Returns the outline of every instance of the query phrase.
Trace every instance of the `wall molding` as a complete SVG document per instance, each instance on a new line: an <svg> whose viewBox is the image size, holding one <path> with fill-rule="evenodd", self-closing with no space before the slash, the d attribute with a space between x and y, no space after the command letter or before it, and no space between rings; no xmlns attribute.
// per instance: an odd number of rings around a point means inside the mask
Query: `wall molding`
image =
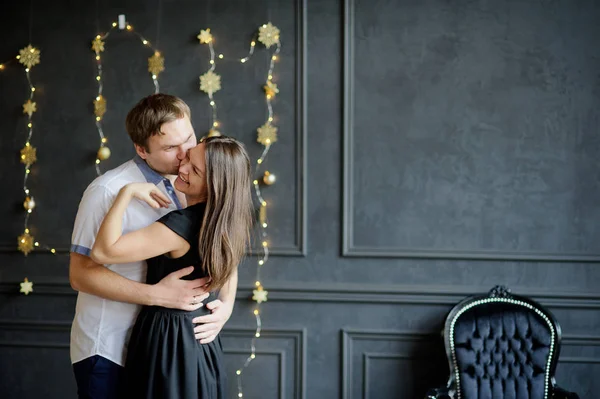
<svg viewBox="0 0 600 399"><path fill-rule="evenodd" d="M305 328L263 328L261 332L261 338L277 338L290 339L293 343L294 369L293 375L295 399L305 399L306 391L307 333ZM0 332L13 331L17 334L21 331L32 332L61 332L69 335L72 322L61 320L18 320L0 319ZM45 342L10 339L0 339L0 347L44 348L59 349L69 349L69 341L59 341ZM285 397L285 351L279 350L262 349L259 344L256 353L263 354L280 355L280 390L279 394L280 398ZM256 329L236 326L228 326L221 333L222 338L231 338L252 339ZM238 348L224 348L224 353L249 355L251 351Z"/></svg>
<svg viewBox="0 0 600 399"><path fill-rule="evenodd" d="M282 247L270 246L269 251L271 256L293 256L304 257L307 253L306 245L307 241L307 90L307 46L308 42L307 33L307 0L300 0L295 2L296 6L295 34L296 56L296 70L295 79L296 99L295 103L296 137L295 147L296 169L296 237L294 245ZM263 248L252 248L252 254L261 253Z"/></svg>
<svg viewBox="0 0 600 399"><path fill-rule="evenodd" d="M425 342L430 342L436 339L441 339L440 333L434 332L428 332L401 330L350 329L341 329L341 341L342 349L341 366L342 374L341 385L342 398L347 399L352 399L353 366L352 361L354 354L353 344L356 340L392 341ZM368 352L364 352L362 365L363 383L362 390L364 399L368 397L367 388L368 376L368 372L365 355ZM380 354L390 357L396 357L404 359L411 358L411 356L405 353L390 353L386 354Z"/></svg>
<svg viewBox="0 0 600 399"><path fill-rule="evenodd" d="M443 338L439 332L433 331L388 330L345 328L341 330L342 362L342 385L341 390L343 399L352 399L353 366L352 361L354 357L354 342L359 341L396 341L428 343L435 343L443 345ZM368 363L370 359L379 358L410 360L429 360L426 356L420 356L403 352L378 352L362 351L362 355L363 397L368 399L368 384L369 378ZM600 336L596 335L566 334L562 336L561 347L570 346L592 347L600 346ZM600 364L600 357L570 356L559 356L559 363L580 364Z"/></svg>
<svg viewBox="0 0 600 399"><path fill-rule="evenodd" d="M271 328L265 329L264 326L261 332L261 338L279 338L292 339L294 348L293 353L295 359L293 380L295 385L293 390L295 399L306 399L306 375L307 353L307 332L306 328ZM236 326L225 327L222 333L222 337L242 338L248 340L252 339L256 329ZM246 355L250 355L250 350L234 349Z"/></svg>
<svg viewBox="0 0 600 399"><path fill-rule="evenodd" d="M344 0L344 18L343 45L344 49L343 90L343 154L342 158L343 180L342 241L342 256L347 257L376 258L404 258L447 259L513 261L564 262L600 262L600 254L570 253L559 253L540 251L513 251L454 249L417 248L357 246L354 242L354 220L353 216L354 202L354 177L353 173L354 159L354 40L355 18L355 0Z"/></svg>
<svg viewBox="0 0 600 399"><path fill-rule="evenodd" d="M278 390L280 399L285 399L285 377L284 379L285 371L285 351L281 350L257 350L254 352L261 356L266 355L274 355L278 357L279 373L279 379ZM229 349L223 348L224 355L230 354L234 354L247 355L249 352L237 349Z"/></svg>
<svg viewBox="0 0 600 399"><path fill-rule="evenodd" d="M350 303L389 304L443 306L453 306L468 296L480 294L488 291L490 287L480 288L469 286L437 285L391 285L340 283L317 283L287 282L283 283L271 282L269 286L269 303L278 302ZM544 306L554 309L600 310L600 292L555 292L525 287L512 287L512 293L523 293L539 302ZM37 282L32 278L34 291L30 296L42 295L59 296L76 296L76 292L70 286L68 282ZM19 282L0 282L0 295L19 295ZM239 286L236 299L241 300L248 300L252 295L253 285L242 282Z"/></svg>

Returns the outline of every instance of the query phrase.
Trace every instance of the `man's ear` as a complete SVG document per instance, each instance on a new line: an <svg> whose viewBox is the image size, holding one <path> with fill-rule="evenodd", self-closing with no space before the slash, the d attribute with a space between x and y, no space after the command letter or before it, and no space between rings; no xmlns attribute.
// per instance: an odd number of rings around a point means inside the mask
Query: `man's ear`
<svg viewBox="0 0 600 399"><path fill-rule="evenodd" d="M143 159L146 160L148 156L148 152L144 147L137 144L134 144L135 149L137 154Z"/></svg>

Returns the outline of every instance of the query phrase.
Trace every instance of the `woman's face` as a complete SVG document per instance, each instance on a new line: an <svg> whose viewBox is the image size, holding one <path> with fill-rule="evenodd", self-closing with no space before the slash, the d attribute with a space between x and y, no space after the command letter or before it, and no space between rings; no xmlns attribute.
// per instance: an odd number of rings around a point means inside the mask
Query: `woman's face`
<svg viewBox="0 0 600 399"><path fill-rule="evenodd" d="M177 179L175 181L175 188L186 195L190 199L195 199L201 202L206 200L207 194L207 184L205 158L205 144L201 143L187 151L186 157L181 162Z"/></svg>

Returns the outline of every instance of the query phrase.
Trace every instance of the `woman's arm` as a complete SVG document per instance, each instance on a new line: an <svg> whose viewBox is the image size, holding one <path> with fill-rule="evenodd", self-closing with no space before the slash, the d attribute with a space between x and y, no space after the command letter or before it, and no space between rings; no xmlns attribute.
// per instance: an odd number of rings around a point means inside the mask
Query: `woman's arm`
<svg viewBox="0 0 600 399"><path fill-rule="evenodd" d="M233 310L238 282L238 269L237 266L224 286L220 289L219 298L206 304L206 308L210 310L212 314L196 317L191 321L196 325L194 329L195 337L201 344L205 344L211 342L215 339L231 316Z"/></svg>
<svg viewBox="0 0 600 399"><path fill-rule="evenodd" d="M167 207L170 201L156 186L150 183L136 183L126 185L121 189L112 206L106 215L99 230L90 256L95 262L105 264L134 262L147 259L174 251L188 251L189 243L162 223L156 222L145 228L126 234L122 236L122 222L125 211L132 198L137 198L146 202L155 208Z"/></svg>

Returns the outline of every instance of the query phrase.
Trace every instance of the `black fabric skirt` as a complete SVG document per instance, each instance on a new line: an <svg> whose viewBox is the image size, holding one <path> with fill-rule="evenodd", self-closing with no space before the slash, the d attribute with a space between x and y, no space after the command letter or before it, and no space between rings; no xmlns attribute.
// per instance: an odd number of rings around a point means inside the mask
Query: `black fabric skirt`
<svg viewBox="0 0 600 399"><path fill-rule="evenodd" d="M155 307L144 306L138 316L129 342L125 370L125 398L154 399L225 399L226 379L221 341L219 336L209 344L200 344L194 337L192 318L210 313L205 307L191 312ZM212 295L205 303L214 299Z"/></svg>

